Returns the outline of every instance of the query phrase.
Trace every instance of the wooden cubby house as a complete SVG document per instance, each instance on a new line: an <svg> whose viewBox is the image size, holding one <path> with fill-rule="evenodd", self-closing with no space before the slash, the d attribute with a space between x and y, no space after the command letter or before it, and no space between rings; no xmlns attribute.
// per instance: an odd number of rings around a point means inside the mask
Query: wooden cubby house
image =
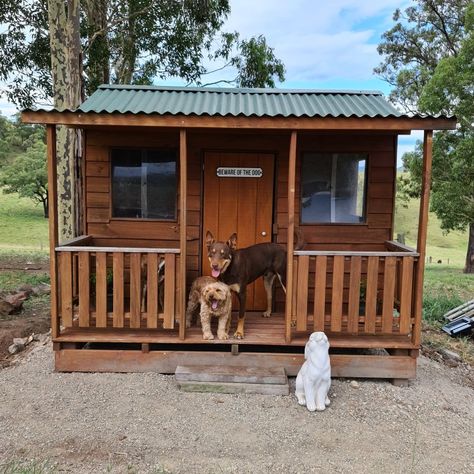
<svg viewBox="0 0 474 474"><path fill-rule="evenodd" d="M330 339L333 376L409 379L415 377L420 340L423 279L428 210L433 130L455 128L454 118L402 115L377 92L258 89L188 88L103 85L76 110L23 111L22 120L47 126L51 260L51 312L56 371L156 371L173 374L178 364L284 367L289 375L295 375L303 361L303 348L311 331L324 330ZM277 284L274 290L274 311L270 319L260 317L266 301L261 280L248 290L245 339L203 341L200 326L187 329L183 323L187 292L194 278L209 271L204 239L207 229L222 241L236 231L239 247L272 240L288 248L286 296ZM69 242L58 242L55 142L57 124L84 130L84 234ZM393 231L396 179L397 136L424 129L424 171L416 250L394 242ZM294 250L295 226L305 238L303 250Z"/></svg>

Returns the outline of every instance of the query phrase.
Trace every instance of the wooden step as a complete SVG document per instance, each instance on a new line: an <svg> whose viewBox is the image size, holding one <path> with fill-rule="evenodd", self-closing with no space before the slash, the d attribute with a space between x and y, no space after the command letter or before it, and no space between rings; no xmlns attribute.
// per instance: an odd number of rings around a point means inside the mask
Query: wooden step
<svg viewBox="0 0 474 474"><path fill-rule="evenodd" d="M178 366L175 373L176 380L181 390L191 392L241 393L254 394L285 395L289 395L289 388L288 381L285 370L281 368L240 367L222 366L191 366L187 365L185 366Z"/></svg>

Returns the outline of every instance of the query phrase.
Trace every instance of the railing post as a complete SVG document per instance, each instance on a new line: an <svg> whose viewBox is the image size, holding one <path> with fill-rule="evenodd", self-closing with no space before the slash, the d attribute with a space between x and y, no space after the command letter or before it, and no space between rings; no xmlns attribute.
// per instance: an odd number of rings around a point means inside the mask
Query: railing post
<svg viewBox="0 0 474 474"><path fill-rule="evenodd" d="M417 244L417 250L419 256L416 268L415 302L414 306L415 312L415 322L413 330L412 339L414 345L419 346L421 337L421 326L423 299L423 282L425 263L426 246L429 206L429 201L431 182L432 158L432 152L433 130L425 130L424 134L423 155L423 164L422 187L419 216L419 220Z"/></svg>
<svg viewBox="0 0 474 474"><path fill-rule="evenodd" d="M185 339L185 318L186 296L186 247L187 241L186 237L187 233L187 221L186 217L187 211L187 142L186 129L181 129L180 132L180 258L179 277L180 295L178 307L179 311L179 338L183 340Z"/></svg>
<svg viewBox="0 0 474 474"><path fill-rule="evenodd" d="M47 155L48 177L48 211L49 231L50 253L50 267L51 289L51 321L52 339L56 338L59 334L60 330L58 304L58 270L56 250L55 250L58 245L58 233L57 194L57 172L56 167L57 163L56 148L56 125L47 125Z"/></svg>
<svg viewBox="0 0 474 474"><path fill-rule="evenodd" d="M291 340L291 328L292 306L293 284L293 264L294 246L295 192L296 159L297 141L297 132L292 130L291 134L289 154L288 183L288 220L287 255L287 273L286 286L285 313L286 330L285 339L288 344Z"/></svg>

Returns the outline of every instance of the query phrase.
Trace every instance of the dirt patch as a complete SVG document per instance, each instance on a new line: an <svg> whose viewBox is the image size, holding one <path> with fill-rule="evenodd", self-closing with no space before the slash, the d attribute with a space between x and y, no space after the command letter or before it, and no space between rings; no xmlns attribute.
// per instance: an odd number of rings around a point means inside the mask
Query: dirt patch
<svg viewBox="0 0 474 474"><path fill-rule="evenodd" d="M50 303L49 296L43 297L32 297L24 303L22 311L18 314L0 317L0 367L4 367L10 364L11 359L8 352L8 347L12 344L13 338L30 336L32 333L38 334L47 332L50 327Z"/></svg>
<svg viewBox="0 0 474 474"><path fill-rule="evenodd" d="M324 413L311 413L298 405L294 396L237 395L186 393L177 389L174 377L151 373L134 374L54 373L52 346L36 344L27 355L19 358L13 366L0 371L0 458L4 462L28 459L51 463L59 472L84 473L98 472L131 473L232 473L303 472L424 473L443 472L470 473L474 471L472 428L474 424L474 391L461 381L473 371L468 365L449 368L424 357L419 358L417 379L408 387L400 388L383 381L359 381L358 388L353 388L349 380L335 379L330 392L331 405Z"/></svg>

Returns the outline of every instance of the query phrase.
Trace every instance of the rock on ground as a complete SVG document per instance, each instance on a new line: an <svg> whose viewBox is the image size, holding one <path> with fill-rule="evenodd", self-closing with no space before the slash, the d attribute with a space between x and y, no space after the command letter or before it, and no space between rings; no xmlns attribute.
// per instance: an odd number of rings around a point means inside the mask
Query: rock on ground
<svg viewBox="0 0 474 474"><path fill-rule="evenodd" d="M396 387L385 381L358 381L359 388L354 391L349 380L335 379L330 392L331 404L326 411L313 413L298 405L294 396L230 395L179 392L173 377L152 373L138 374L54 373L51 344L36 343L26 356L22 355L16 364L0 372L0 463L23 460L47 461L61 472L82 473L112 472L117 473L301 473L320 472L343 473L432 473L437 472L474 473L474 438L472 434L474 423L474 395L471 369L462 365L451 369L423 357L419 359L418 378L408 387Z"/></svg>

